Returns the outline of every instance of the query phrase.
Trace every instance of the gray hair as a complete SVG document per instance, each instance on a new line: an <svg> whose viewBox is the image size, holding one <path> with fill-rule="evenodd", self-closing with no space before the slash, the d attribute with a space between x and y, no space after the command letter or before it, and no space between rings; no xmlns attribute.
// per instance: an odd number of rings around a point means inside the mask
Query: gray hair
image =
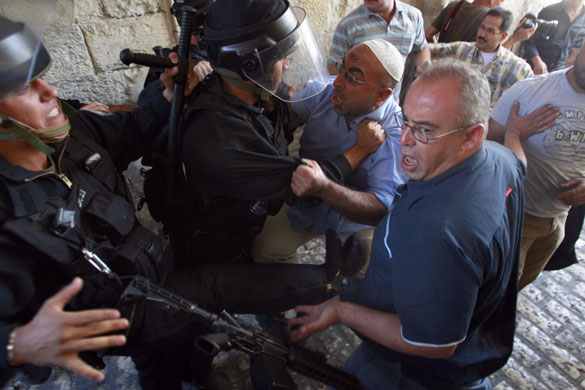
<svg viewBox="0 0 585 390"><path fill-rule="evenodd" d="M453 80L459 87L459 106L456 111L458 113L456 118L457 126L462 127L478 124L483 124L487 132L490 109L490 98L491 94L488 81L485 75L480 72L476 67L454 58L444 58L433 62L426 67L418 78L422 81L432 82L442 78L448 78Z"/></svg>

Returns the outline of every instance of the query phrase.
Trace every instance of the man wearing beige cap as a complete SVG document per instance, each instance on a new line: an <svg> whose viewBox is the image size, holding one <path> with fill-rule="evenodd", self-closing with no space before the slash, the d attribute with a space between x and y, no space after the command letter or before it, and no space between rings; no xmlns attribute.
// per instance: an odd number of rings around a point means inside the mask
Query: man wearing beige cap
<svg viewBox="0 0 585 390"><path fill-rule="evenodd" d="M391 98L396 84L401 80L404 68L400 53L393 45L381 38L359 44L348 52L338 70L338 76L331 80L323 92L309 99L290 103L296 116L296 124L306 126L300 141L300 156L307 163L298 167L292 177L292 190L297 196L320 198L320 204L312 208L284 207L276 216L268 218L261 234L255 238L253 254L256 261L265 262L286 262L295 261L297 248L312 238L333 229L343 238L359 230L371 241L372 229L386 213L393 200L397 187L406 181L400 166L399 143L401 121L397 118L401 111L395 100ZM383 129L387 137L378 149L363 160L359 166L352 166L353 172L343 186L328 180L314 160L326 159L360 142L360 133L372 128Z"/></svg>

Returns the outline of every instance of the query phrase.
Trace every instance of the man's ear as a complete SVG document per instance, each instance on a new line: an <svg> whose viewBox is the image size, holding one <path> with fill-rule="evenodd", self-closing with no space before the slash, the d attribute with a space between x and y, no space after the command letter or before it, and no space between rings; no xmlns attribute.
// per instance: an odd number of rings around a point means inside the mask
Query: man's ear
<svg viewBox="0 0 585 390"><path fill-rule="evenodd" d="M384 103L393 93L393 89L388 87L382 87L377 93L377 95L373 103L374 108L376 109Z"/></svg>
<svg viewBox="0 0 585 390"><path fill-rule="evenodd" d="M509 35L509 32L504 32L506 33L502 33L500 39L500 44L504 42L505 42Z"/></svg>
<svg viewBox="0 0 585 390"><path fill-rule="evenodd" d="M483 142L485 138L485 134L488 130L481 124L476 124L466 129L464 133L465 135L465 139L463 144L462 149L466 151L471 150L475 150L479 148Z"/></svg>

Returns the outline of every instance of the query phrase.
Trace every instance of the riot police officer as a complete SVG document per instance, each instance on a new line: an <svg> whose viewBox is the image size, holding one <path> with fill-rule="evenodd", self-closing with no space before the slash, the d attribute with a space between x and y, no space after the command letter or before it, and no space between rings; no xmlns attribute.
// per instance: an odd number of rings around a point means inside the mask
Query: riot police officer
<svg viewBox="0 0 585 390"><path fill-rule="evenodd" d="M57 90L40 78L50 64L50 56L42 44L38 26L45 26L43 8L53 9L54 1L39 0L34 13L0 14L0 342L0 383L22 367L38 381L48 378L47 366L61 366L94 380L103 380L103 374L86 363L91 356L85 352L112 348L111 353L131 354L140 373L143 388L181 388L180 359L176 347L206 330L193 319L163 312L156 306L143 303L128 303L118 306L118 300L129 278L136 274L143 275L209 309L225 309L242 312L279 311L305 300L320 301L331 295L332 267L304 266L294 273L285 267L271 268L271 280L258 279L257 272L234 266L200 268L179 274L171 272L169 257L162 250L158 238L139 224L119 172L141 155L149 141L167 121L176 69L170 69L161 76L162 93L153 93L151 100L135 111L102 116L88 111L67 114L57 98ZM2 5L12 1L12 6L0 9L18 9L18 1L2 0ZM16 22L23 14L40 19ZM125 335L108 333L123 330ZM98 255L104 262L97 261L92 255Z"/></svg>
<svg viewBox="0 0 585 390"><path fill-rule="evenodd" d="M287 0L218 0L209 8L199 44L206 50L214 71L201 86L184 119L181 157L191 199L196 199L180 224L175 216L164 224L171 230L171 239L176 253L186 254L182 258L198 263L212 261L233 261L250 258L249 251L253 239L262 229L266 216L276 214L284 202L302 202L306 205L315 205L315 199L302 201L294 198L290 187L291 175L302 160L287 156L287 147L293 136L294 128L288 128L292 114L285 103L314 96L326 86L329 75L311 30L304 9L290 5ZM325 173L339 184L369 152L356 144L333 160L319 162ZM304 88L310 83L322 88Z"/></svg>

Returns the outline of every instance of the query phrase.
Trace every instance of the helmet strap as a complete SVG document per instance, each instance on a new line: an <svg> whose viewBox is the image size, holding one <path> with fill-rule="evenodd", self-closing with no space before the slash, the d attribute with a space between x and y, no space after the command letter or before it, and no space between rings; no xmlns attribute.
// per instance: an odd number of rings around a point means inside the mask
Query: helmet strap
<svg viewBox="0 0 585 390"><path fill-rule="evenodd" d="M214 72L215 71L222 76L225 80L233 85L238 88L260 94L261 100L265 102L269 100L271 96L270 92L269 92L255 84L254 85L243 82L240 77L237 73L225 68L214 68Z"/></svg>
<svg viewBox="0 0 585 390"><path fill-rule="evenodd" d="M66 138L69 133L71 126L68 118L61 124L47 128L41 129L35 129L4 114L0 113L0 126L8 132L0 132L0 141L25 141L34 148L38 149L49 157L55 150L47 144L59 142Z"/></svg>

